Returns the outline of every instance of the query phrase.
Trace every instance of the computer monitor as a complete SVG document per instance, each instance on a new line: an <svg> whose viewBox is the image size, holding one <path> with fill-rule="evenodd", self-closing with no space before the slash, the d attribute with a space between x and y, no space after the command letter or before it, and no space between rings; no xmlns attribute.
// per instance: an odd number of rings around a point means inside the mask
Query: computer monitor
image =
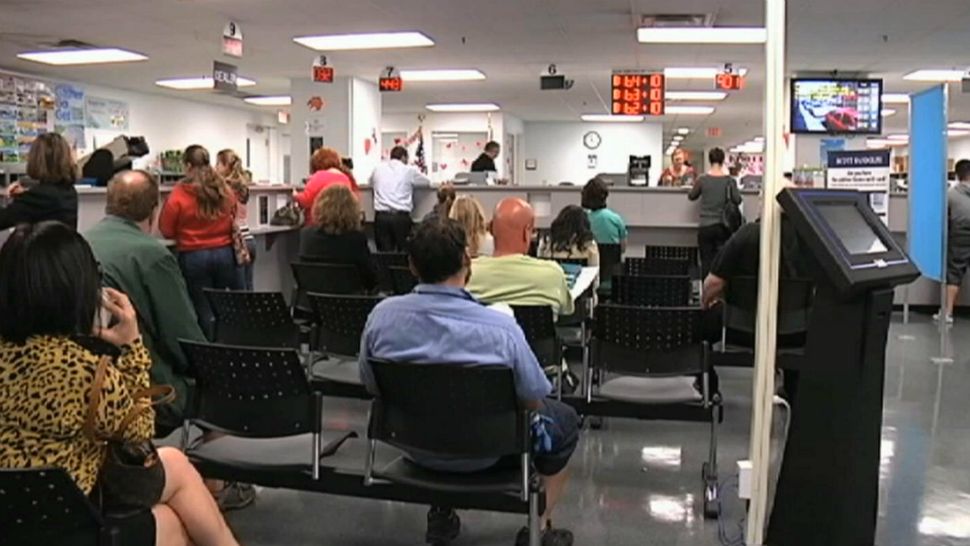
<svg viewBox="0 0 970 546"><path fill-rule="evenodd" d="M464 173L457 173L453 181L454 185L486 185L488 173L486 172L466 172Z"/></svg>
<svg viewBox="0 0 970 546"><path fill-rule="evenodd" d="M807 244L830 280L840 292L847 294L878 286L891 286L911 281L919 276L918 270L870 206L866 194L854 191L787 188L779 194L778 200L800 236Z"/></svg>

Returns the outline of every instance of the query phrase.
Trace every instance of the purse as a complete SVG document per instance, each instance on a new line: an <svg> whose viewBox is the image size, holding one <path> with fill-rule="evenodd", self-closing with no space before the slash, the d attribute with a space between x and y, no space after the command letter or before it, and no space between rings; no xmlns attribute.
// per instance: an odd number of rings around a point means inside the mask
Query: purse
<svg viewBox="0 0 970 546"><path fill-rule="evenodd" d="M250 236L248 227L244 228L240 226L238 221L235 220L236 216L235 209L233 213L232 231L231 235L232 239L232 243L236 264L239 266L245 266L252 263L252 257L246 242L247 235Z"/></svg>
<svg viewBox="0 0 970 546"><path fill-rule="evenodd" d="M291 202L286 205L276 210L271 219L270 224L274 226L288 226L295 227L304 225L305 217L302 209L296 202Z"/></svg>
<svg viewBox="0 0 970 546"><path fill-rule="evenodd" d="M722 210L721 219L722 225L732 234L738 230L745 223L745 219L739 205L733 202L731 198L731 186L734 182L725 185L725 189L726 193L724 206Z"/></svg>
<svg viewBox="0 0 970 546"><path fill-rule="evenodd" d="M154 405L168 403L175 399L175 390L169 385L159 385L137 391L132 395L135 405L122 421L119 430L108 436L102 436L97 433L95 423L108 366L112 364L109 356L102 356L96 371L89 398L86 418L82 428L84 436L105 446L105 460L100 470L96 490L103 511L116 512L135 510L149 510L159 502L165 485L165 472L152 441L132 442L123 439L122 434L135 420ZM161 398L153 400L157 395Z"/></svg>

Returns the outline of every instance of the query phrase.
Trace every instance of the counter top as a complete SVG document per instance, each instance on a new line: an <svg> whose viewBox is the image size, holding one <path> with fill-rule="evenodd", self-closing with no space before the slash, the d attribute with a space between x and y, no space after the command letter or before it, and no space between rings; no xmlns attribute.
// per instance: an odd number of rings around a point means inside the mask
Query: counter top
<svg viewBox="0 0 970 546"><path fill-rule="evenodd" d="M577 193L582 191L583 186L573 185L564 186L540 185L454 185L456 192L494 192L519 193L524 192L528 193L551 192ZM643 187L621 186L610 186L609 190L611 194L618 193L633 193L640 194L647 193L670 194L687 194L690 187ZM759 190L740 190L744 195L757 195ZM437 191L437 186L416 188L419 190L430 191ZM371 187L367 185L360 185L361 191L371 191Z"/></svg>

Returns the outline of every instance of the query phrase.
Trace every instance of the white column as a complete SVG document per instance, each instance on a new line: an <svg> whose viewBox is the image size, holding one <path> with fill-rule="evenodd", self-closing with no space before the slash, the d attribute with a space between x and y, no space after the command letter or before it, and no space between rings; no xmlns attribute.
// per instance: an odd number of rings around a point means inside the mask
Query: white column
<svg viewBox="0 0 970 546"><path fill-rule="evenodd" d="M754 387L750 453L753 467L752 494L747 523L746 544L752 546L763 544L769 504L768 489L770 458L770 439L773 407L777 320L776 313L778 299L780 240L780 208L775 197L782 187L785 146L783 141L785 104L786 0L766 0L766 27L767 31L766 54L765 133L766 142L763 207L762 212L758 303L756 329L755 377Z"/></svg>

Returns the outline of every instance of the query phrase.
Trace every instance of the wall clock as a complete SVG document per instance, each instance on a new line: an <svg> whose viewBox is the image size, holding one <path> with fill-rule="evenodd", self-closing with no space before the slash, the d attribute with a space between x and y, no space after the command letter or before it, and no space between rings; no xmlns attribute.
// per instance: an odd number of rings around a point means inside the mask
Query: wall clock
<svg viewBox="0 0 970 546"><path fill-rule="evenodd" d="M601 136L598 132L594 131L588 131L583 137L583 143L585 147L591 150L597 149L601 144L602 140Z"/></svg>

